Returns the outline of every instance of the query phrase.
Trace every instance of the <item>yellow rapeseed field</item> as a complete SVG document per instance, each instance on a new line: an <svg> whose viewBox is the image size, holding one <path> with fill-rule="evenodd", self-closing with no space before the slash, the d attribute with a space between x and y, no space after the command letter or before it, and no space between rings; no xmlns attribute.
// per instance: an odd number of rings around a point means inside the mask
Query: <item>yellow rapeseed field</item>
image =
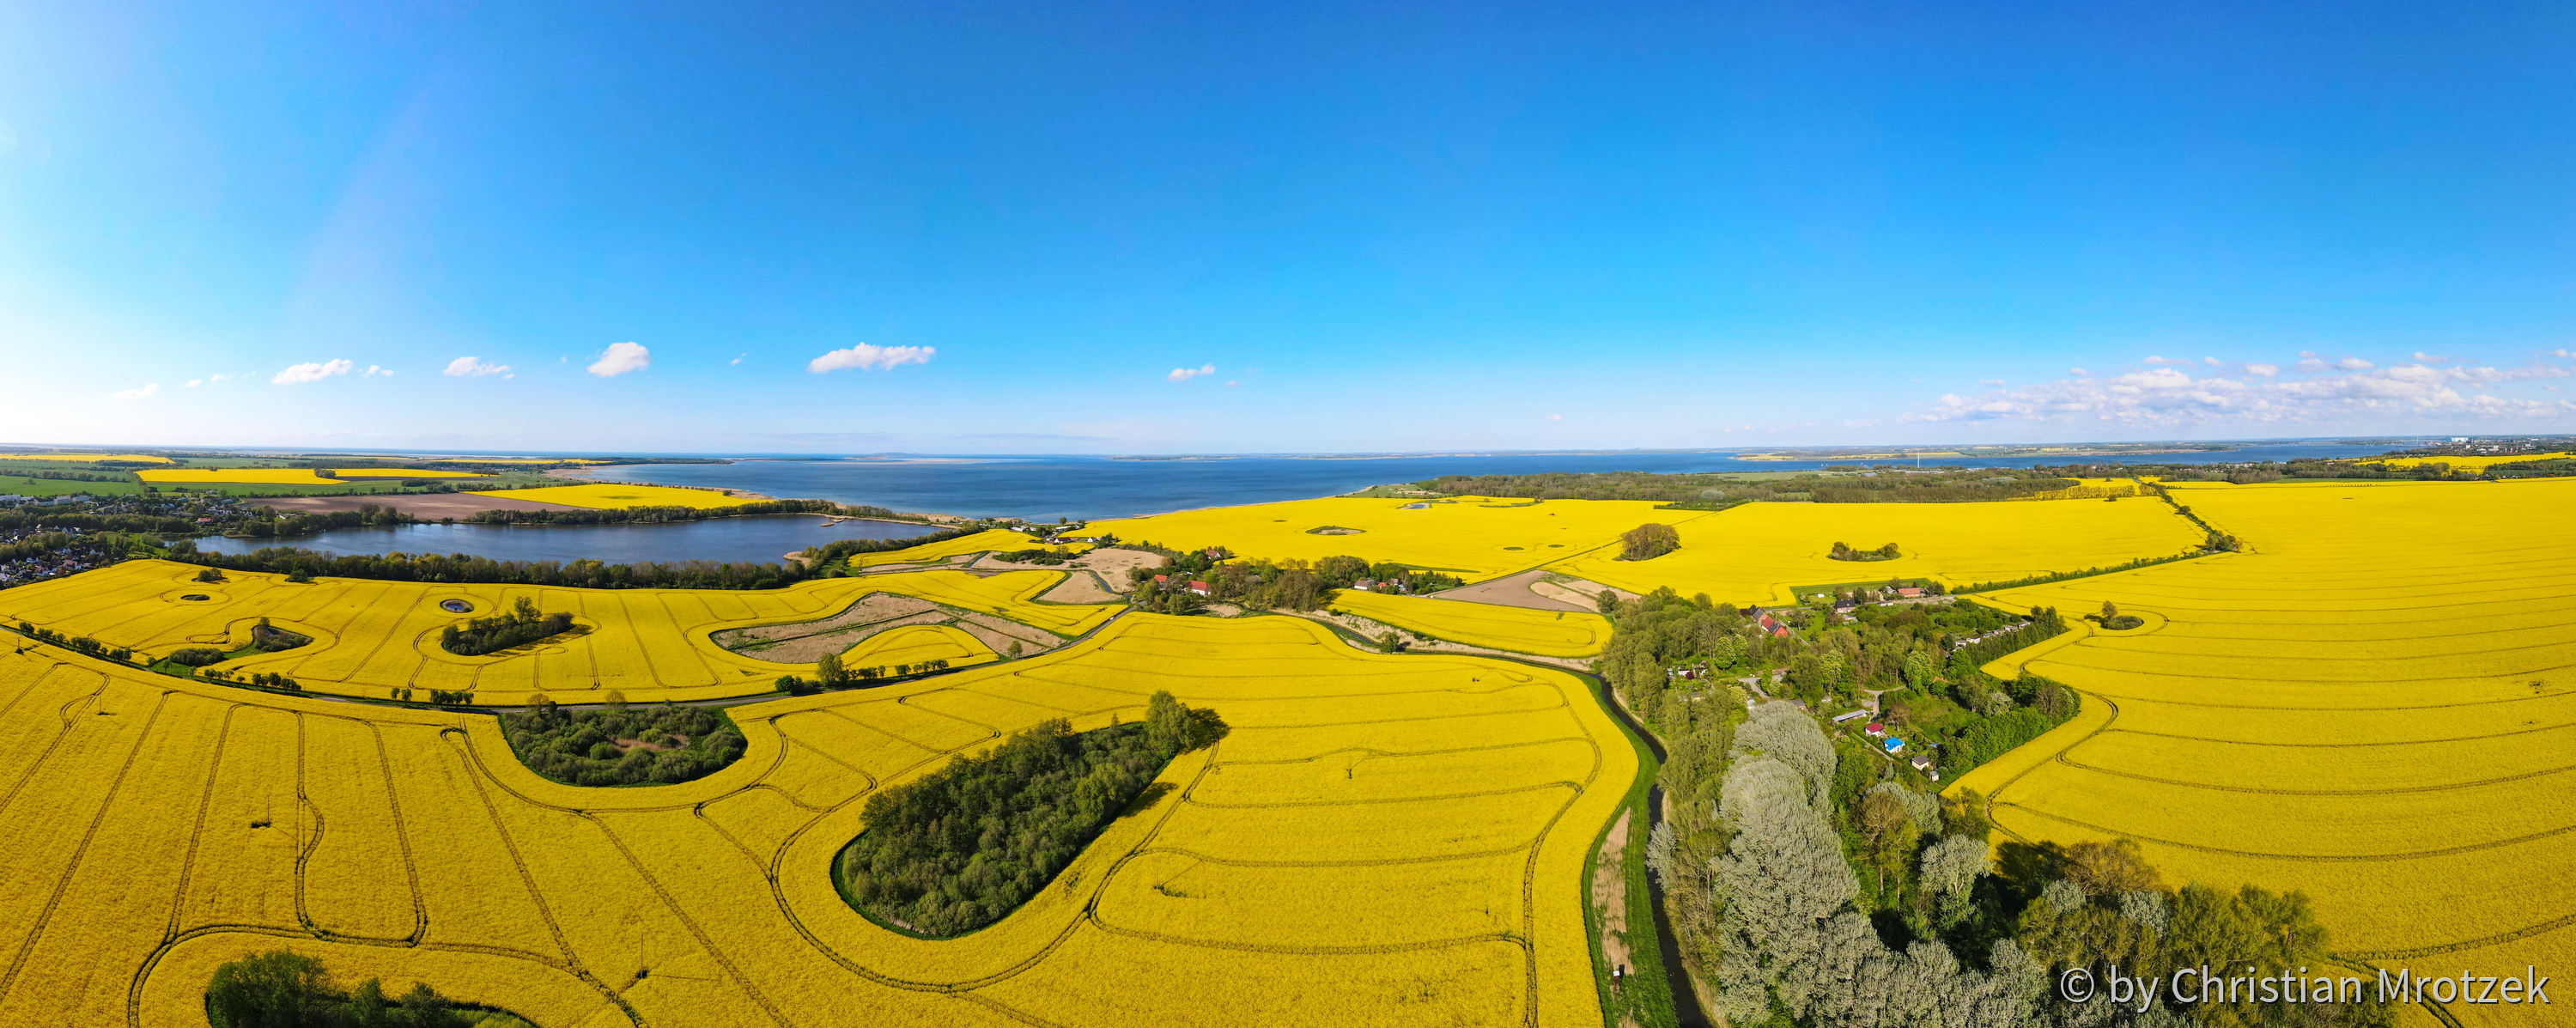
<svg viewBox="0 0 2576 1028"><path fill-rule="evenodd" d="M716 491L630 483L592 483L583 485L475 492L479 495L597 509L623 509L643 507L683 507L693 509L708 509L742 505L758 501L738 499Z"/></svg>
<svg viewBox="0 0 2576 1028"><path fill-rule="evenodd" d="M0 460L26 460L76 462L111 461L146 463L173 463L170 458L154 455L118 454L37 453L0 453Z"/></svg>
<svg viewBox="0 0 2576 1028"><path fill-rule="evenodd" d="M1620 534L1648 522L1679 524L1709 516L1703 512L1663 510L1646 501L1521 500L1462 497L1442 500L1328 498L1210 509L1090 523L1086 534L1113 534L1126 541L1143 541L1183 550L1223 546L1244 557L1314 560L1341 554L1449 571L1471 579L1493 577L1615 544ZM1351 534L1320 534L1317 530L1357 530Z"/></svg>
<svg viewBox="0 0 2576 1028"><path fill-rule="evenodd" d="M402 468L341 468L332 470L336 476L342 478L454 478L495 477L486 473L432 469Z"/></svg>
<svg viewBox="0 0 2576 1028"><path fill-rule="evenodd" d="M1996 594L2000 602L2092 612L2106 599L2149 622L2128 632L2081 631L1999 660L1991 672L2034 671L2086 692L2086 716L1953 784L1993 795L1996 821L2011 837L2067 841L2122 836L2138 839L2171 880L2307 891L2343 955L2392 968L2576 967L2576 854L2564 842L2576 825L2568 741L2576 705L2576 546L2559 526L2576 500L2576 479L2465 483L2333 481L2249 485L2171 483L2174 498L2247 543L2248 551ZM2452 1005L2449 1012L2470 1024L2520 1024L2502 1008Z"/></svg>
<svg viewBox="0 0 2576 1028"><path fill-rule="evenodd" d="M204 984L221 961L280 946L321 957L345 980L370 975L512 1010L550 1028L662 1025L1078 1026L1181 1025L1601 1025L1578 883L1587 847L1637 773L1632 750L1582 682L1564 673L1471 656L1362 654L1300 618L1227 620L1135 614L1065 650L906 684L733 707L750 749L736 765L686 785L586 790L541 780L516 761L492 718L255 693L124 669L49 646L0 650L0 800L14 840L0 852L0 1025L204 1025ZM1175 761L1137 809L1114 823L1040 896L992 928L952 941L916 941L876 927L841 901L829 877L833 854L860 830L865 797L1047 717L1087 729L1138 718L1155 689L1216 710L1233 726L1224 741Z"/></svg>
<svg viewBox="0 0 2576 1028"><path fill-rule="evenodd" d="M905 548L900 550L857 554L849 560L850 566L862 568L902 564L928 564L942 562L957 556L993 551L1005 552L1042 548L1034 538L1016 531L992 529L944 541ZM1073 547L1053 547L1061 552Z"/></svg>
<svg viewBox="0 0 2576 1028"><path fill-rule="evenodd" d="M2364 458L2351 461L2360 464L2376 464L2396 468L2411 468L2434 463L2447 464L2458 470L2483 470L2495 464L2576 457L2576 452L2553 452L2542 454L2512 455L2499 456L2487 455L2382 458Z"/></svg>
<svg viewBox="0 0 2576 1028"><path fill-rule="evenodd" d="M279 575L229 571L224 583L198 583L194 564L132 560L99 570L0 592L0 621L28 623L160 656L191 646L245 647L259 617L315 640L305 647L233 660L217 666L244 676L260 672L286 674L310 691L389 699L394 688L472 690L480 703L516 704L542 692L562 702L580 702L614 688L633 701L708 699L766 693L781 674L811 674L813 664L778 664L720 648L709 637L720 630L827 618L872 592L894 593L1020 622L1069 638L1094 630L1122 608L1114 604L1057 604L1035 600L1064 579L1064 571L1017 571L985 576L939 570L813 580L780 590L600 590L526 586L434 584L331 578L292 584ZM438 643L441 627L509 610L519 598L574 615L578 634L476 658L448 654ZM447 600L467 604L464 613L442 608Z"/></svg>
<svg viewBox="0 0 2576 1028"><path fill-rule="evenodd" d="M1676 520L1681 549L1646 561L1619 561L1619 549L1610 548L1551 565L1552 570L1638 592L1670 585L1686 597L1703 591L1725 602L1789 603L1793 586L1926 578L1957 586L2120 564L2135 558L2171 555L2202 544L2206 534L2161 501L2149 498L2044 502L1817 504L1807 503L1752 503L1690 520ZM1829 556L1836 541L1865 550L1896 542L1902 556L1884 561L1838 561Z"/></svg>
<svg viewBox="0 0 2576 1028"><path fill-rule="evenodd" d="M226 484L253 484L319 486L347 484L338 480L322 478L307 469L249 468L177 469L147 469L134 472L142 481L162 485Z"/></svg>
<svg viewBox="0 0 2576 1028"><path fill-rule="evenodd" d="M1578 658L1598 655L1613 633L1608 619L1598 614L1525 608L1424 597L1392 595L1352 589L1339 591L1330 609L1354 614L1428 636L1471 645L1553 657Z"/></svg>
<svg viewBox="0 0 2576 1028"><path fill-rule="evenodd" d="M845 667L916 665L935 659L947 659L953 668L1000 659L991 649L964 631L945 624L904 625L869 636L843 653L841 659Z"/></svg>

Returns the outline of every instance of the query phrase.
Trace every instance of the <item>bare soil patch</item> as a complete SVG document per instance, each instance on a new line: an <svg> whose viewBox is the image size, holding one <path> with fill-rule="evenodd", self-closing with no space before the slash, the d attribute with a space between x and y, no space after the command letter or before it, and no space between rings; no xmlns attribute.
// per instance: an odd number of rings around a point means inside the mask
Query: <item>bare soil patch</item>
<svg viewBox="0 0 2576 1028"><path fill-rule="evenodd" d="M1461 600L1538 610L1595 612L1598 608L1593 603L1572 601L1558 596L1544 595L1534 590L1548 572L1534 569L1506 577L1431 594L1435 598Z"/></svg>
<svg viewBox="0 0 2576 1028"><path fill-rule="evenodd" d="M683 735L673 735L680 740L677 744L650 742L628 738L613 738L612 742L622 752L630 752L636 749L659 752L683 748L687 745L687 737Z"/></svg>
<svg viewBox="0 0 2576 1028"><path fill-rule="evenodd" d="M1077 604L1118 602L1122 597L1109 590L1097 573L1087 570L1073 570L1065 580L1036 598L1042 602Z"/></svg>
<svg viewBox="0 0 2576 1028"><path fill-rule="evenodd" d="M1585 611L1598 611L1598 596L1606 591L1623 601L1638 599L1640 594L1585 580L1568 578L1560 575L1561 581L1537 581L1530 586L1531 591L1541 596L1577 605Z"/></svg>
<svg viewBox="0 0 2576 1028"><path fill-rule="evenodd" d="M1591 901L1598 915L1601 934L1600 946L1606 962L1622 977L1633 972L1630 948L1626 939L1628 910L1624 855L1628 840L1632 811L1624 809L1605 837L1597 859L1589 889Z"/></svg>
<svg viewBox="0 0 2576 1028"><path fill-rule="evenodd" d="M1064 646L1065 640L1043 630L992 616L969 613L959 616L953 624L999 654L1008 656L1013 642L1021 644L1021 656L1030 656Z"/></svg>
<svg viewBox="0 0 2576 1028"><path fill-rule="evenodd" d="M1060 564L1044 565L996 560L988 554L973 562L972 569L980 571L1031 570L1087 570L1097 573L1102 585L1114 593L1125 593L1128 580L1127 572L1130 568L1159 566L1163 558L1149 552L1119 548L1098 548ZM1067 601L1072 602L1106 602L1102 601Z"/></svg>
<svg viewBox="0 0 2576 1028"><path fill-rule="evenodd" d="M363 504L396 510L420 519L467 518L486 510L539 511L573 511L585 509L566 505L460 493L442 494L313 496L255 498L246 502L285 512L320 513L358 511Z"/></svg>
<svg viewBox="0 0 2576 1028"><path fill-rule="evenodd" d="M1044 630L999 617L948 608L925 599L886 593L870 593L831 617L809 621L724 630L711 636L720 647L758 659L785 664L813 663L825 654L838 654L873 636L892 629L911 625L944 624L960 629L1000 654L1007 654L1014 641L1020 644L1023 657L1058 648L1066 641Z"/></svg>

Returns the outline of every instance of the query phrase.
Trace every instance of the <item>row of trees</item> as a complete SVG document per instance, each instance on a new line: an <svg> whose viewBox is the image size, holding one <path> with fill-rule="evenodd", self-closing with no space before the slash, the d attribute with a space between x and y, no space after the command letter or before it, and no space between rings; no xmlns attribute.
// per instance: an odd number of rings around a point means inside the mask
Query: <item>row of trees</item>
<svg viewBox="0 0 2576 1028"><path fill-rule="evenodd" d="M208 554L173 549L171 559L228 570L417 582L546 585L586 588L778 589L813 576L798 565L700 561L665 563L607 564L596 560L556 561L507 561L466 554L383 554L335 556L301 548L267 547L248 554Z"/></svg>
<svg viewBox="0 0 2576 1028"><path fill-rule="evenodd" d="M1991 826L1974 792L1947 801L1880 777L1864 755L1829 741L1811 715L1783 702L1728 708L1743 720L1729 728L1690 723L1666 765L1675 815L1649 835L1646 862L1660 884L1686 965L1714 988L1717 1012L1739 1026L1908 1026L1933 1024L2015 1026L2394 1026L2393 1010L2380 1003L2180 1003L2167 996L2121 1009L2058 1000L2052 985L2070 967L2161 977L2181 967L2257 967L2265 973L2329 966L2330 940L2303 894L2279 895L2249 885L2231 893L2198 885L2169 890L2132 843L2002 844L2000 861L1990 862Z"/></svg>
<svg viewBox="0 0 2576 1028"><path fill-rule="evenodd" d="M1870 740L1826 733L1813 712L1783 701L1746 706L1746 691L1708 681L1738 671L1769 679L1784 664L1791 687L1814 701L1844 689L1882 688L1885 713L1914 742L1908 707L1965 728L1938 736L1944 767L1962 771L2024 743L2076 713L2076 693L2037 676L1994 680L1978 664L2066 629L2053 608L2024 615L1975 603L1860 608L1846 619L1825 611L1796 611L1803 630L1787 640L1757 634L1733 607L1663 591L1607 606L1617 630L1598 668L1666 743L1660 777L1669 815L1649 833L1645 855L1687 971L1715 987L1718 1012L1742 1026L2053 1025L2384 1025L2385 1008L2256 1006L2113 1012L2050 999L2054 974L2076 964L2177 967L2228 949L2275 968L2324 964L2327 940L2299 895L2163 888L2128 846L2004 846L2001 865L1989 863L1991 825L1974 791L1946 800ZM2243 945L2250 928L2279 943Z"/></svg>
<svg viewBox="0 0 2576 1028"><path fill-rule="evenodd" d="M1143 609L1170 614L1190 614L1210 603L1230 603L1249 609L1308 611L1323 609L1332 602L1334 590L1350 588L1363 579L1385 584L1372 587L1417 594L1459 587L1464 581L1453 575L1387 562L1373 564L1364 558L1346 555L1329 556L1310 563L1301 559L1237 559L1224 547L1192 551L1173 551L1145 543L1120 545L1166 555L1160 566L1130 568L1131 602ZM1192 581L1206 582L1209 591L1204 596L1189 588ZM1167 581L1155 583L1158 574Z"/></svg>

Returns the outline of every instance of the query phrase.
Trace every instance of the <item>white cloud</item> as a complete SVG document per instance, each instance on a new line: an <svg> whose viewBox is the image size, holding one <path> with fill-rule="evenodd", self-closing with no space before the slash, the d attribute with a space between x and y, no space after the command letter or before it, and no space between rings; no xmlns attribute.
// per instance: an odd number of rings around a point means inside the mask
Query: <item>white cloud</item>
<svg viewBox="0 0 2576 1028"><path fill-rule="evenodd" d="M139 399L149 397L155 394L159 388L158 383L147 385L138 389L131 389L119 391L112 394L115 399Z"/></svg>
<svg viewBox="0 0 2576 1028"><path fill-rule="evenodd" d="M1215 374L1216 366L1211 363L1197 369L1175 368L1167 376L1167 382L1184 382L1196 377Z"/></svg>
<svg viewBox="0 0 2576 1028"><path fill-rule="evenodd" d="M1239 381L1230 380L1225 385L1225 387L1230 389L1239 387Z"/></svg>
<svg viewBox="0 0 2576 1028"><path fill-rule="evenodd" d="M861 343L848 348L830 351L810 361L808 367L810 373L820 374L854 368L864 371L885 370L908 364L927 364L937 352L933 347L902 346L884 347Z"/></svg>
<svg viewBox="0 0 2576 1028"><path fill-rule="evenodd" d="M599 377L610 377L647 368L651 362L648 348L633 342L622 342L609 345L599 359L587 366L588 372Z"/></svg>
<svg viewBox="0 0 2576 1028"><path fill-rule="evenodd" d="M190 387L196 387L202 384L203 380L201 379L193 379L185 383L185 386Z"/></svg>
<svg viewBox="0 0 2576 1028"><path fill-rule="evenodd" d="M221 374L214 374L209 377L208 381L215 382L221 382L226 380L228 376Z"/></svg>
<svg viewBox="0 0 2576 1028"><path fill-rule="evenodd" d="M317 364L311 362L294 365L280 371L272 379L273 384L293 384L314 382L329 377L349 373L355 366L350 360L338 359Z"/></svg>
<svg viewBox="0 0 2576 1028"><path fill-rule="evenodd" d="M2278 374L2281 369L2278 365L2259 363L2245 365L2245 369L2248 373L2259 376L2270 377Z"/></svg>
<svg viewBox="0 0 2576 1028"><path fill-rule="evenodd" d="M2144 359L2143 363L2151 367L2164 366L2187 366L2194 363L2187 358L2169 358L2151 355Z"/></svg>
<svg viewBox="0 0 2576 1028"><path fill-rule="evenodd" d="M510 366L486 362L475 356L461 356L450 362L442 372L445 376L456 377L478 377L498 374L507 375L511 372Z"/></svg>
<svg viewBox="0 0 2576 1028"><path fill-rule="evenodd" d="M2375 365L2371 362L2360 358L2347 356L2338 361L2335 366L2340 370L2349 371L2362 371L2374 369Z"/></svg>
<svg viewBox="0 0 2576 1028"><path fill-rule="evenodd" d="M1553 422L1558 422L1563 420L1563 414L1551 414L1547 416L1546 420Z"/></svg>
<svg viewBox="0 0 2576 1028"><path fill-rule="evenodd" d="M729 366L738 366L747 355L747 353L739 355L735 358L729 361Z"/></svg>
<svg viewBox="0 0 2576 1028"><path fill-rule="evenodd" d="M2079 367L2069 369L2070 374L2081 377L2092 375L2089 371Z"/></svg>
<svg viewBox="0 0 2576 1028"><path fill-rule="evenodd" d="M2576 414L2576 402L2506 399L2473 391L2481 385L2571 377L2576 371L2546 364L2512 370L2483 367L2405 365L2284 381L2215 375L2198 379L2176 369L2161 368L2096 379L2074 379L1989 391L1973 397L1945 395L1927 410L1905 416L1908 421L1974 421L2007 420L2110 423L2145 428L2167 428L2223 422L2262 424L2328 422L2359 413L2503 419L2559 418ZM2248 366L2247 372L2260 376L2259 366Z"/></svg>
<svg viewBox="0 0 2576 1028"><path fill-rule="evenodd" d="M2002 386L2006 384L2006 381L2001 379L1984 379L1979 382L1980 385L1991 386Z"/></svg>
<svg viewBox="0 0 2576 1028"><path fill-rule="evenodd" d="M2213 356L2206 356L2202 359L2204 364L2211 367L2218 367L2223 366L2221 361Z"/></svg>
<svg viewBox="0 0 2576 1028"><path fill-rule="evenodd" d="M2316 358L2320 356L2316 351L2302 350L2298 355L2303 358Z"/></svg>
<svg viewBox="0 0 2576 1028"><path fill-rule="evenodd" d="M2576 356L2576 354L2572 354L2570 350L2562 348L2554 351L2552 355L2561 358L2567 358L2572 356Z"/></svg>
<svg viewBox="0 0 2576 1028"><path fill-rule="evenodd" d="M2430 355L2422 351L2417 351L2412 355L2416 361L2427 363L2437 363L2451 361L2450 356Z"/></svg>
<svg viewBox="0 0 2576 1028"><path fill-rule="evenodd" d="M2313 357L2300 360L2295 367L2301 371L2314 373L2326 371L2328 367L2324 361Z"/></svg>

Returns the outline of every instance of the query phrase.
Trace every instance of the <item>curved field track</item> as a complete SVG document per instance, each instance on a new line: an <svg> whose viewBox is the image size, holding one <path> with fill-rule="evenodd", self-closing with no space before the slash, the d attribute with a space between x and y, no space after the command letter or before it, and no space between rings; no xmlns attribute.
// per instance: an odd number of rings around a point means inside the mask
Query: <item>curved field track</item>
<svg viewBox="0 0 2576 1028"><path fill-rule="evenodd" d="M2249 544L2250 551L1996 594L2000 602L2090 613L2107 599L2158 624L2152 631L2105 633L2088 628L1999 660L1989 671L2032 670L2086 692L2086 715L1952 785L1992 795L1997 825L2024 841L2135 837L2170 879L2307 891L2343 957L2394 968L2576 967L2576 571L2576 546L2557 525L2576 498L2576 480L2526 480L2488 483L2347 482L2173 485L2174 499ZM2528 1023L2529 1009L2454 1004L2447 1009L2465 1025Z"/></svg>
<svg viewBox="0 0 2576 1028"><path fill-rule="evenodd" d="M0 1025L205 1025L202 988L220 962L281 945L321 957L341 976L379 976L397 993L415 980L561 1028L643 1025L1582 1025L1601 1025L1580 895L1584 849L1636 776L1635 755L1581 679L1503 660L1359 653L1316 624L1282 616L1226 620L1134 614L1061 651L914 683L733 707L750 747L737 764L686 785L591 790L546 782L515 761L492 718L241 691L109 665L48 645L0 650L0 815L12 828L0 876ZM954 941L916 941L874 926L840 901L828 870L872 793L1043 719L1065 717L1082 730L1140 717L1152 691L1218 710L1233 730L1212 748L1185 755L1034 901L991 928Z"/></svg>

